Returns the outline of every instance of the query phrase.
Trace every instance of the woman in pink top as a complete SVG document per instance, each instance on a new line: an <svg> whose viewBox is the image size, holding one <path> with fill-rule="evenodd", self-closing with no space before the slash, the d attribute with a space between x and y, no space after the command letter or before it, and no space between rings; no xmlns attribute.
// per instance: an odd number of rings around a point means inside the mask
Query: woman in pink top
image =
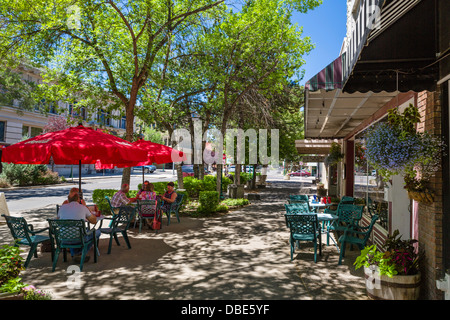
<svg viewBox="0 0 450 320"><path fill-rule="evenodd" d="M154 185L151 183L147 183L149 184L144 184L143 190L144 191L140 192L139 197L140 200L156 200L156 192L154 192Z"/></svg>

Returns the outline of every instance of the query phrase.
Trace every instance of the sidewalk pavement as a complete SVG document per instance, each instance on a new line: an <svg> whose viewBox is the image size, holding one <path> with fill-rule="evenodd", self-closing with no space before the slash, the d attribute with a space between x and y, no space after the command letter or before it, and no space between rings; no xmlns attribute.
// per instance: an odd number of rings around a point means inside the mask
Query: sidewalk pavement
<svg viewBox="0 0 450 320"><path fill-rule="evenodd" d="M354 270L353 263L359 250L349 251L342 265L338 266L338 252L335 246L325 246L327 237L323 236L322 256L314 264L312 246L305 244L290 261L289 232L285 225L284 206L289 194L301 192L302 185L297 181L272 180L267 188L258 190L262 198L243 208L209 218L193 218L182 215L180 224L174 218L169 226L164 216L163 227L158 233L144 228L140 234L138 228L132 228L129 233L132 248L128 249L123 239L119 237L121 245L117 246L114 241L111 254L107 254L109 238L102 234L99 245L100 254L98 263L94 263L92 250L90 261L85 264L82 273L73 275L66 270L73 263L69 257L67 262L63 262L61 254L55 272L51 271L51 253L39 253L39 257L32 259L28 269L21 273L23 281L38 288L52 292L54 299L71 300L267 300L368 300L365 290L363 270ZM55 208L51 206L32 212L26 211L19 213L38 228L46 226L45 219L55 216ZM5 224L0 226L0 244L9 243L12 238Z"/></svg>

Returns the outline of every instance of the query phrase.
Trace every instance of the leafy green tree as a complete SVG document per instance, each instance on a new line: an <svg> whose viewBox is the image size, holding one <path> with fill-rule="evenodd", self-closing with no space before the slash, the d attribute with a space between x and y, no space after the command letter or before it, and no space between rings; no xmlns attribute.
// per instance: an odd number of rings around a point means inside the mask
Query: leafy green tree
<svg viewBox="0 0 450 320"><path fill-rule="evenodd" d="M126 117L126 139L132 141L135 106L140 103L142 90L145 84L152 81L151 77L153 69L158 67L158 56L167 44L173 33L199 17L204 12L220 4L225 0L155 1L145 0L126 2L86 0L82 1L0 0L0 57L17 62L27 59L36 64L46 66L47 70L41 90L56 100L66 100L75 96L84 94L98 102L101 96L105 107L120 110ZM124 170L123 182L129 182L129 170ZM82 82L86 85L78 87Z"/></svg>

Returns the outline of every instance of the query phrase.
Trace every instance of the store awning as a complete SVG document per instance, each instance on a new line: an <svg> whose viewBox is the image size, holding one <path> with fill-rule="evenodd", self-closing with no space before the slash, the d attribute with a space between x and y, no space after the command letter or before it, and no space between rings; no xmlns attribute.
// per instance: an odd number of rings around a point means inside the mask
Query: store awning
<svg viewBox="0 0 450 320"><path fill-rule="evenodd" d="M392 92L397 90L401 92L414 91L435 90L439 66L436 62L437 45L436 38L436 2L425 0L386 0L384 1L376 1L379 9L379 18L375 24L364 28L366 23L362 9L356 24L355 30L348 41L347 58L343 67L343 73L344 83L343 90L350 93L355 92L379 92L383 91ZM367 0L360 3L365 4L365 8L369 6Z"/></svg>
<svg viewBox="0 0 450 320"><path fill-rule="evenodd" d="M342 62L343 58L340 56L308 81L305 85L305 89L312 91L316 91L322 89L328 91L338 89L342 89L343 84L342 69Z"/></svg>
<svg viewBox="0 0 450 320"><path fill-rule="evenodd" d="M296 148L299 154L312 155L325 155L329 154L332 142L338 142L338 140L322 139L304 139L302 140L296 140L295 143Z"/></svg>
<svg viewBox="0 0 450 320"><path fill-rule="evenodd" d="M435 48L435 1L411 0L361 0L353 10L358 16L353 34L346 41L347 45L339 57L305 84L305 138L341 139L353 132L357 127L400 93L410 91L434 90L438 74L438 64L434 63L436 59Z"/></svg>

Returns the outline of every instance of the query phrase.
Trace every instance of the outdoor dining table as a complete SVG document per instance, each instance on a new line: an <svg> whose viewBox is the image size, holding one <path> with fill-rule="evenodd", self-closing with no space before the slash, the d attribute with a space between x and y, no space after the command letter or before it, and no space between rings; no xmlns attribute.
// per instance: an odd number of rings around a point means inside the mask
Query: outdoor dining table
<svg viewBox="0 0 450 320"><path fill-rule="evenodd" d="M325 205L325 203L310 201L309 204L310 208L313 209L314 212L316 212L321 209L324 209L332 205L333 204L327 203Z"/></svg>
<svg viewBox="0 0 450 320"><path fill-rule="evenodd" d="M322 222L323 224L321 228L321 234L323 234L322 230L323 230L325 226L325 222L332 222L338 219L338 216L334 214L326 213L316 213L318 218L318 222ZM331 237L332 240L336 247L339 253L340 249L338 245L337 244L337 243L333 237Z"/></svg>

